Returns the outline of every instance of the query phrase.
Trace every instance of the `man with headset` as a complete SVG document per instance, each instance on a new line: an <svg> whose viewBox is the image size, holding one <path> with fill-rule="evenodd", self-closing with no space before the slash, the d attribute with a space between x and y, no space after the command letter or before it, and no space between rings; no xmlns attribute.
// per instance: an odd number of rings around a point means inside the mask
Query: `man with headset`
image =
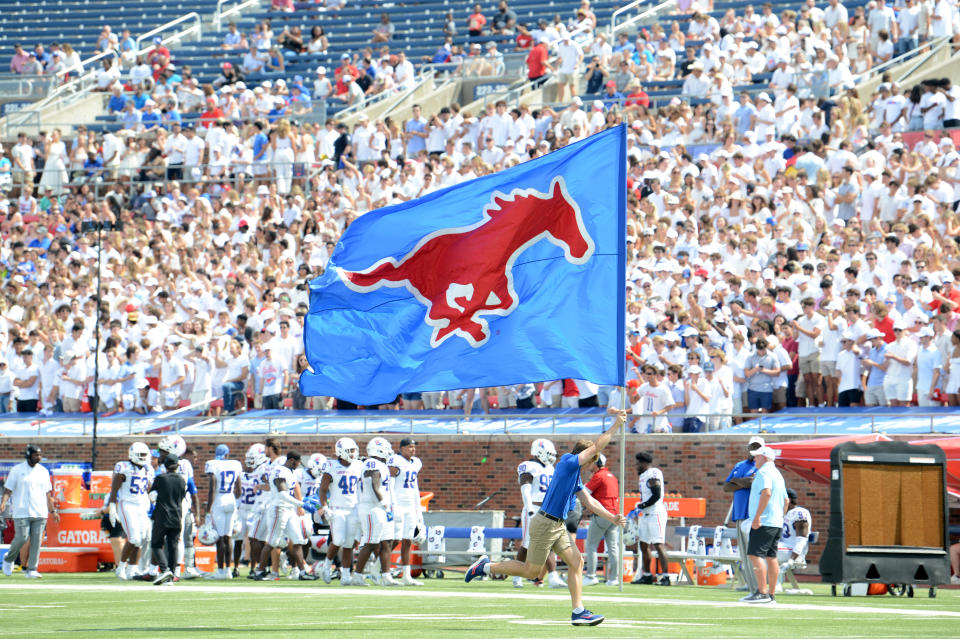
<svg viewBox="0 0 960 639"><path fill-rule="evenodd" d="M28 564L24 576L31 579L42 578L37 569L40 551L48 515L52 513L55 521L59 521L59 513L54 502L53 489L49 471L40 464L42 452L39 446L30 443L25 450L25 461L12 468L6 480L0 503L0 512L4 511L10 502L15 526L15 536L3 561L2 568L4 575L11 576L13 571L13 562L28 539L30 543Z"/></svg>

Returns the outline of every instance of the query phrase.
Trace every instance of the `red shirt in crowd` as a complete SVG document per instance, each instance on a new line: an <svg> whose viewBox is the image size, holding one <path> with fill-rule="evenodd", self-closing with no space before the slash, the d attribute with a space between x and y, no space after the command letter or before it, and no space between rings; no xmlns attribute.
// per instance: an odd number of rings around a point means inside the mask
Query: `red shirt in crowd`
<svg viewBox="0 0 960 639"><path fill-rule="evenodd" d="M528 79L535 79L543 76L546 72L546 64L549 54L546 44L541 42L535 45L531 50L527 57L528 73Z"/></svg>
<svg viewBox="0 0 960 639"><path fill-rule="evenodd" d="M874 320L874 328L880 330L884 335L883 339L885 343L890 344L896 340L893 330L893 321L889 314L881 320Z"/></svg>
<svg viewBox="0 0 960 639"><path fill-rule="evenodd" d="M650 101L647 93L641 89L632 92L626 97L625 106L639 105L648 108L650 104Z"/></svg>
<svg viewBox="0 0 960 639"><path fill-rule="evenodd" d="M596 471L586 485L592 496L611 513L619 513L619 486L617 478L610 472L608 468L604 467Z"/></svg>

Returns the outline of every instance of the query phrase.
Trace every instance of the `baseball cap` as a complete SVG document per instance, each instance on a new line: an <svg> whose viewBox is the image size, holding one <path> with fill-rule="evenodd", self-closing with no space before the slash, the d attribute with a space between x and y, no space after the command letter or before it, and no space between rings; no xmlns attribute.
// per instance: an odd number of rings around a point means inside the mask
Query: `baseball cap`
<svg viewBox="0 0 960 639"><path fill-rule="evenodd" d="M164 466L168 469L176 468L179 463L179 457L174 454L168 454L164 460Z"/></svg>
<svg viewBox="0 0 960 639"><path fill-rule="evenodd" d="M748 441L748 445L758 444L762 447L765 446L765 441L763 437L759 436L752 436Z"/></svg>
<svg viewBox="0 0 960 639"><path fill-rule="evenodd" d="M752 456L757 456L762 455L767 458L772 460L776 459L777 455L776 451L768 446L764 445L757 449L750 451Z"/></svg>
<svg viewBox="0 0 960 639"><path fill-rule="evenodd" d="M402 438L400 442L400 447L402 448L406 446L412 445L416 445L416 441L412 438Z"/></svg>
<svg viewBox="0 0 960 639"><path fill-rule="evenodd" d="M703 373L703 369L699 366L698 365L694 365L694 366L689 367L688 372L691 374L701 374Z"/></svg>

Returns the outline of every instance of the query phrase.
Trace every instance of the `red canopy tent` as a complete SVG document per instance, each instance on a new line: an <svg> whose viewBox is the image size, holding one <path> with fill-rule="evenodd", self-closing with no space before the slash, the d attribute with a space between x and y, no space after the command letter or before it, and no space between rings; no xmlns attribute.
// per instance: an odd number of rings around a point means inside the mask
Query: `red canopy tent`
<svg viewBox="0 0 960 639"><path fill-rule="evenodd" d="M768 445L779 453L776 460L778 466L791 470L806 479L818 483L830 483L830 455L834 446L845 442L870 443L881 441L891 441L890 437L877 433L843 436L773 443Z"/></svg>
<svg viewBox="0 0 960 639"><path fill-rule="evenodd" d="M960 498L960 437L947 437L947 438L914 440L909 443L914 444L934 444L943 449L946 454L947 460L947 490L953 497Z"/></svg>

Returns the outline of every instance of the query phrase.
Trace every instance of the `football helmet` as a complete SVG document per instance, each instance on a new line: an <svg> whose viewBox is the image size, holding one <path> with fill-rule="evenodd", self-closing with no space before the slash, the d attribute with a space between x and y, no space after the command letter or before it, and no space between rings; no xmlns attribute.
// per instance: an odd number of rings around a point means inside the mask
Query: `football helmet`
<svg viewBox="0 0 960 639"><path fill-rule="evenodd" d="M315 479L320 477L323 467L326 462L326 457L319 453L313 453L307 460L305 466L309 474Z"/></svg>
<svg viewBox="0 0 960 639"><path fill-rule="evenodd" d="M180 435L166 435L158 442L158 449L162 451L182 457L186 450L186 442Z"/></svg>
<svg viewBox="0 0 960 639"><path fill-rule="evenodd" d="M338 458L348 462L356 461L359 457L359 447L353 439L346 437L337 440L335 447L335 453Z"/></svg>
<svg viewBox="0 0 960 639"><path fill-rule="evenodd" d="M150 451L147 445L142 442L135 442L130 445L128 452L128 458L134 465L143 466L149 462L150 455Z"/></svg>
<svg viewBox="0 0 960 639"><path fill-rule="evenodd" d="M628 515L626 524L623 529L622 533L624 545L629 546L636 544L639 538L639 522L635 512L632 512Z"/></svg>
<svg viewBox="0 0 960 639"><path fill-rule="evenodd" d="M366 451L368 456L386 460L393 454L392 447L388 440L382 437L375 437L366 444Z"/></svg>
<svg viewBox="0 0 960 639"><path fill-rule="evenodd" d="M555 462L557 455L554 444L548 439L540 438L532 441L530 454L544 465L550 465Z"/></svg>
<svg viewBox="0 0 960 639"><path fill-rule="evenodd" d="M208 518L198 530L197 538L202 545L210 546L216 543L219 538L219 536L211 521Z"/></svg>
<svg viewBox="0 0 960 639"><path fill-rule="evenodd" d="M234 516L231 527L231 537L235 537L240 534L242 530L244 522L238 516Z"/></svg>
<svg viewBox="0 0 960 639"><path fill-rule="evenodd" d="M245 462L248 469L254 469L266 461L266 454L264 444L257 443L250 446L245 457Z"/></svg>

